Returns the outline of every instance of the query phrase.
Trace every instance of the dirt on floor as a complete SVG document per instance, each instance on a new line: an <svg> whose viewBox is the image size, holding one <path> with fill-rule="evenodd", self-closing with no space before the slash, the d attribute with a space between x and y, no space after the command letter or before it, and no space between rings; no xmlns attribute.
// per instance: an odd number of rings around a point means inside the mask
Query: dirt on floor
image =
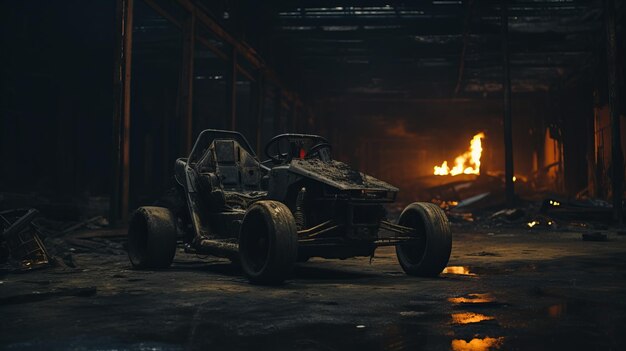
<svg viewBox="0 0 626 351"><path fill-rule="evenodd" d="M103 234L106 239L94 240L94 232L83 232L68 241L73 253L62 258L62 266L19 274L3 271L0 275L0 350L185 350L190 349L257 350L451 350L546 350L565 349L620 350L626 348L626 238L610 231L606 242L582 241L580 232L559 232L535 230L499 229L454 233L453 251L448 268L439 278L429 279L406 276L398 265L393 248L380 248L371 262L369 258L338 260L313 259L298 265L293 278L280 287L250 286L237 267L226 260L177 253L173 266L169 270L149 271L132 270L123 249L123 235Z"/></svg>

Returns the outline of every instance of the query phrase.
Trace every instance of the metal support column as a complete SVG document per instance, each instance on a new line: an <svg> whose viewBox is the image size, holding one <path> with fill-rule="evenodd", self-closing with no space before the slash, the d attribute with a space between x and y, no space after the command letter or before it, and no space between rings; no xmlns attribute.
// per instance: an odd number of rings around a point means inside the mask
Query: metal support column
<svg viewBox="0 0 626 351"><path fill-rule="evenodd" d="M503 103L504 111L504 136L505 158L505 195L507 206L512 207L515 201L515 194L513 178L514 174L513 157L512 127L511 114L511 92L510 69L510 57L508 31L508 0L501 0L501 19L503 66L503 95L504 99Z"/></svg>
<svg viewBox="0 0 626 351"><path fill-rule="evenodd" d="M183 25L182 31L183 39L183 49L181 73L180 105L180 118L182 129L181 155L186 157L191 150L193 141L193 90L194 68L195 35L196 21L195 10L190 12Z"/></svg>
<svg viewBox="0 0 626 351"><path fill-rule="evenodd" d="M621 146L621 139L618 90L617 73L617 48L615 8L614 0L605 0L605 21L606 33L608 80L608 98L610 114L611 128L611 173L613 209L614 218L619 225L623 224L623 213L622 198L623 188L624 166L623 156Z"/></svg>
<svg viewBox="0 0 626 351"><path fill-rule="evenodd" d="M113 154L113 169L112 186L110 198L109 220L112 225L126 221L129 207L129 158L130 102L131 74L133 18L133 0L118 0L116 11L116 26L118 35L116 39L115 55L114 86L113 142L114 147Z"/></svg>

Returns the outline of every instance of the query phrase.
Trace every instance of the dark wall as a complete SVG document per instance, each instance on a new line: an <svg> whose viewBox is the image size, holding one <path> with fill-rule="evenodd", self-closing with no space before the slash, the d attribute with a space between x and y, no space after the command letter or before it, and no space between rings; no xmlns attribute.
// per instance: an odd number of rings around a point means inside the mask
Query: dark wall
<svg viewBox="0 0 626 351"><path fill-rule="evenodd" d="M0 115L2 170L0 174L0 191L13 192L36 192L44 194L73 196L87 192L94 194L107 194L109 189L107 174L111 164L111 157L113 50L115 1L88 2L76 1L2 1L2 75Z"/></svg>

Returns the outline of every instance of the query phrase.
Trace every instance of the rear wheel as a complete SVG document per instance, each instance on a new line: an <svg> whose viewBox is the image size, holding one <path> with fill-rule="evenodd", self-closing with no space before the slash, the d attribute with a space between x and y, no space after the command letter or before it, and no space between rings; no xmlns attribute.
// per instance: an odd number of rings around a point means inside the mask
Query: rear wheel
<svg viewBox="0 0 626 351"><path fill-rule="evenodd" d="M297 232L295 220L290 210L284 204L274 201L257 201L249 208L242 222L239 241L239 249L241 265L246 276L252 283L261 284L281 284L291 273L297 258Z"/></svg>
<svg viewBox="0 0 626 351"><path fill-rule="evenodd" d="M412 228L416 230L416 235L422 239L415 243L407 244L401 244L396 246L396 253L400 264L405 272L410 275L428 277L437 276L446 267L451 253L452 239L450 226L447 217L441 208L431 203L415 202L406 207L400 216L398 224Z"/></svg>
<svg viewBox="0 0 626 351"><path fill-rule="evenodd" d="M177 246L176 239L176 219L169 209L161 207L140 207L133 214L129 223L128 236L128 252L129 258L133 266L137 268L165 268L170 266L173 260Z"/></svg>

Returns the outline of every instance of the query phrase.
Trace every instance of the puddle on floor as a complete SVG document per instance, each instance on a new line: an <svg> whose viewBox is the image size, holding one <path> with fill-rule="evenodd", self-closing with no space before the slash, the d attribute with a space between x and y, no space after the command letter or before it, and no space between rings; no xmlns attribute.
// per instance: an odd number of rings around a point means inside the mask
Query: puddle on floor
<svg viewBox="0 0 626 351"><path fill-rule="evenodd" d="M461 339L456 339L452 340L451 345L451 350L456 351L480 351L497 350L501 348L504 342L504 337L493 338L491 337L487 337L483 338L475 338L469 341Z"/></svg>
<svg viewBox="0 0 626 351"><path fill-rule="evenodd" d="M622 318L626 319L626 314L625 305L620 302L616 303L613 303L609 301L599 301L579 299L568 299L550 305L546 308L540 311L540 313L556 319L559 318L567 319L576 318L580 318L586 320L596 320L596 323L605 322L615 318Z"/></svg>
<svg viewBox="0 0 626 351"><path fill-rule="evenodd" d="M492 303L496 301L495 297L489 293L474 293L472 294L468 294L464 296L449 298L448 297L448 301L455 304L485 304Z"/></svg>
<svg viewBox="0 0 626 351"><path fill-rule="evenodd" d="M399 314L404 317L415 317L422 316L426 314L426 312L418 311L403 311L399 313Z"/></svg>
<svg viewBox="0 0 626 351"><path fill-rule="evenodd" d="M444 269L442 273L445 274L466 275L471 276L475 276L476 274L470 271L470 267L466 266L449 266Z"/></svg>
<svg viewBox="0 0 626 351"><path fill-rule="evenodd" d="M441 273L448 274L475 276L496 275L516 273L530 273L539 271L541 267L533 263L529 264L514 265L502 266L447 266Z"/></svg>
<svg viewBox="0 0 626 351"><path fill-rule="evenodd" d="M455 313L451 315L453 324L467 324L478 323L484 321L493 320L494 317L478 313L470 312L464 312L462 313Z"/></svg>

